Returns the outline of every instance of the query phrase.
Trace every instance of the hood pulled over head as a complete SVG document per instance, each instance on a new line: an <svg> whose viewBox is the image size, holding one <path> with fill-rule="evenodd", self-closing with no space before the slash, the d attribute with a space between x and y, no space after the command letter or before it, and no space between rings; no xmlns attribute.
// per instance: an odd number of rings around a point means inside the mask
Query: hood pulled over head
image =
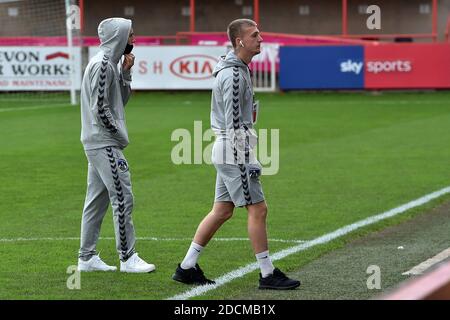
<svg viewBox="0 0 450 320"><path fill-rule="evenodd" d="M117 64L124 53L126 47L128 42L129 35L132 25L132 21L128 19L120 18L109 18L104 20L99 24L98 29L98 35L101 41L100 48L110 57L111 61Z"/></svg>

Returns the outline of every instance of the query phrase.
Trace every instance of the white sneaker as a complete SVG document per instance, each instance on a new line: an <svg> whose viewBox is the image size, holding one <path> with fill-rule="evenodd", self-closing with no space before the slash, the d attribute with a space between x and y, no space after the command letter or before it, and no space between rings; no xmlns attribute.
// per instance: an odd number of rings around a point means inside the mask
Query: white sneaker
<svg viewBox="0 0 450 320"><path fill-rule="evenodd" d="M78 270L81 271L87 272L94 271L116 271L117 267L108 265L100 259L99 255L93 255L90 260L86 261L84 261L80 259L78 259Z"/></svg>
<svg viewBox="0 0 450 320"><path fill-rule="evenodd" d="M139 257L137 253L134 253L128 260L124 262L120 261L120 270L121 272L134 273L147 273L151 272L155 270L155 265L153 264L149 264L147 263Z"/></svg>

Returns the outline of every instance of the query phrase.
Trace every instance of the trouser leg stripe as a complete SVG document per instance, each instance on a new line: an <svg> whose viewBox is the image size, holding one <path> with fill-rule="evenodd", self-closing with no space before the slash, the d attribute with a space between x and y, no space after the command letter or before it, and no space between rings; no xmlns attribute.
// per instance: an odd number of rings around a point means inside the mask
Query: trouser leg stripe
<svg viewBox="0 0 450 320"><path fill-rule="evenodd" d="M240 113L239 92L239 71L238 67L233 67L233 128L236 130L240 128L239 117ZM249 190L248 177L246 168L244 164L238 162L238 156L237 152L236 147L233 147L233 153L235 162L238 163L241 175L241 180L243 188L244 197L247 205L251 204L252 202ZM245 152L245 162L248 163L249 155L249 151L246 145ZM236 146L237 141L235 139L234 144Z"/></svg>
<svg viewBox="0 0 450 320"><path fill-rule="evenodd" d="M112 147L105 148L106 149L109 160L115 188L118 202L118 209L119 213L118 216L120 240L120 248L123 259L127 260L127 254L128 248L126 235L125 224L125 217L124 213L126 208L124 201L125 200L121 183L118 173L117 168L116 161L114 157Z"/></svg>

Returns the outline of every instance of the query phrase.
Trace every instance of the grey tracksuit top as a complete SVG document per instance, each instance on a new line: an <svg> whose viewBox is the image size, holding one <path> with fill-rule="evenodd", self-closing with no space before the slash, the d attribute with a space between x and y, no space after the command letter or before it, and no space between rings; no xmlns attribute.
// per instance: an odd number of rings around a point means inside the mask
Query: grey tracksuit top
<svg viewBox="0 0 450 320"><path fill-rule="evenodd" d="M124 107L128 100L131 93L130 83L131 79L131 71L119 71L117 66L125 50L132 24L131 20L120 18L104 20L98 27L98 34L101 42L99 51L90 61L86 68L83 78L81 89L81 141L85 150L89 150L112 146L124 149L129 142L125 119Z"/></svg>
<svg viewBox="0 0 450 320"><path fill-rule="evenodd" d="M256 144L257 138L256 133L253 129L252 111L253 105L253 89L248 66L237 57L232 50L226 56L221 58L213 72L215 79L213 84L211 106L211 127L217 137L213 147L212 160L213 164L221 164L258 163L254 154L253 149Z"/></svg>

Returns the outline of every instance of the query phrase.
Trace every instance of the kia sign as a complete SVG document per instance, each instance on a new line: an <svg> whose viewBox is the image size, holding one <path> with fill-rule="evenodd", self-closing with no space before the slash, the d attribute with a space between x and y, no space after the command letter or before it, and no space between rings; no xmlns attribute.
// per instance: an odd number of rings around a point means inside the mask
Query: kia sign
<svg viewBox="0 0 450 320"><path fill-rule="evenodd" d="M363 62L364 52L362 46L316 46L294 47L289 46L280 48L280 88L284 90L297 89L360 89L364 87L364 60Z"/></svg>
<svg viewBox="0 0 450 320"><path fill-rule="evenodd" d="M227 54L227 47L221 46L153 46L143 47L137 46L132 50L135 57L135 62L132 72L133 81L131 85L133 89L141 90L146 89L155 89L159 90L172 89L180 90L189 89L211 89L213 84L214 78L212 74L214 68L221 56ZM98 47L90 47L90 58L98 52Z"/></svg>
<svg viewBox="0 0 450 320"><path fill-rule="evenodd" d="M365 51L366 70L365 77L365 87L372 89L397 88L414 89L441 88L450 88L450 44L414 44L406 43L404 44L389 44L377 46L366 46Z"/></svg>
<svg viewBox="0 0 450 320"><path fill-rule="evenodd" d="M170 72L176 76L188 80L202 80L209 79L212 77L213 67L218 63L218 59L210 56L202 55L188 55L177 58L170 65Z"/></svg>
<svg viewBox="0 0 450 320"><path fill-rule="evenodd" d="M69 90L71 86L70 72L71 72L71 62L67 47L0 47L0 90L6 91L27 90ZM75 68L76 88L79 89L81 81L80 68L80 50L74 58Z"/></svg>

